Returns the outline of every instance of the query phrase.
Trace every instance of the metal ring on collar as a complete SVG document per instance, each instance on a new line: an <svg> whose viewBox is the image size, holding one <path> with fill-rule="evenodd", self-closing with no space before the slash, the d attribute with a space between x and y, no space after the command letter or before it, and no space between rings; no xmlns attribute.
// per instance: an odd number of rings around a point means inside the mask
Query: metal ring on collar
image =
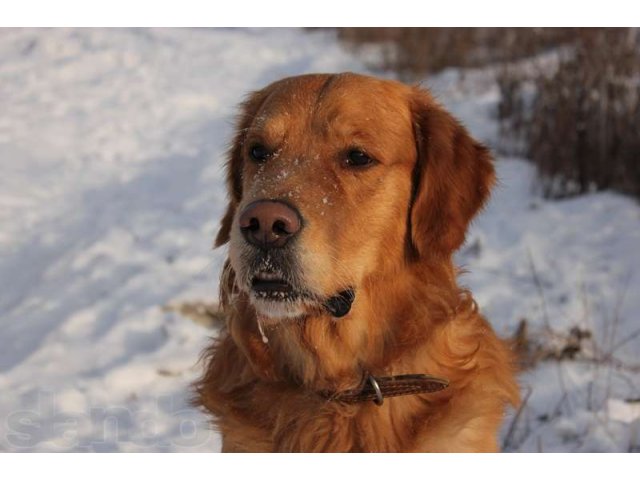
<svg viewBox="0 0 640 480"><path fill-rule="evenodd" d="M372 386L375 392L376 396L377 397L373 400L376 405L380 406L383 404L384 400L380 387L377 381L373 375L369 375L368 380L369 382Z"/></svg>

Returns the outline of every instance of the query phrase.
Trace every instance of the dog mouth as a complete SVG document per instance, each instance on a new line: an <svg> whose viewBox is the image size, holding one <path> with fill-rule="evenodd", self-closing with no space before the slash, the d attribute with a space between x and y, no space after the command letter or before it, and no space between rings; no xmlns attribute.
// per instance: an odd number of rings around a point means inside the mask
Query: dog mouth
<svg viewBox="0 0 640 480"><path fill-rule="evenodd" d="M339 292L335 295L322 299L295 288L289 280L283 275L279 273L269 272L258 272L251 278L251 292L258 299L273 302L295 302L299 300L304 300L315 303L336 318L343 317L348 313L355 298L355 294L354 290L350 288Z"/></svg>
<svg viewBox="0 0 640 480"><path fill-rule="evenodd" d="M284 275L278 273L268 272L257 272L251 280L251 292L258 298L277 301L294 300L302 296L303 293L294 288L290 281L287 280Z"/></svg>

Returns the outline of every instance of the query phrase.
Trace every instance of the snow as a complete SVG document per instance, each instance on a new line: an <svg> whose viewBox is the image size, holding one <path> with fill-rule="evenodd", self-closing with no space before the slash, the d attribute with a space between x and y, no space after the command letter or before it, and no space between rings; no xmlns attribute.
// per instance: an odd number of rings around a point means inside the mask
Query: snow
<svg viewBox="0 0 640 480"><path fill-rule="evenodd" d="M210 249L226 201L222 166L236 105L247 92L284 76L316 71L366 71L363 61L340 46L330 33L288 29L72 30L5 30L0 31L0 282L0 451L214 451L220 448L219 436L207 428L207 418L189 405L189 383L199 374L198 355L215 332L161 307L187 301L214 301L225 251ZM615 358L625 365L583 361L541 362L521 376L524 394L531 392L519 416L511 412L502 431L508 451L627 451L638 447L639 368L632 368L640 349L638 338L626 341L638 328L640 272L640 208L633 200L609 192L558 202L545 201L532 192L533 168L521 159L501 158L498 163L500 183L486 212L475 222L458 259L469 272L462 277L499 333L511 336L521 318L527 319L534 334L544 335L547 322L559 333L576 326L589 330L604 352L615 348ZM498 146L495 108L499 96L490 69L465 71L449 70L426 82L479 139Z"/></svg>

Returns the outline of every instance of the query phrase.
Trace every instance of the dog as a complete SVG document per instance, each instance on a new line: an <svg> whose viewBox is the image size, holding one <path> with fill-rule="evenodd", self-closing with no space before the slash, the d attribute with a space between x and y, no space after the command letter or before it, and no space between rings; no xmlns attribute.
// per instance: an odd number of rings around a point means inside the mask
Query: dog
<svg viewBox="0 0 640 480"><path fill-rule="evenodd" d="M226 168L229 202L214 246L229 245L229 255L220 280L221 304L226 316L226 326L203 355L205 371L195 385L195 403L212 415L214 427L222 434L222 452L487 452L499 450L498 433L507 405L518 405L519 398L514 355L481 315L469 291L458 286L452 255L463 244L468 224L487 202L495 177L491 154L423 88L352 73L306 75L282 79L250 95L242 105Z"/></svg>

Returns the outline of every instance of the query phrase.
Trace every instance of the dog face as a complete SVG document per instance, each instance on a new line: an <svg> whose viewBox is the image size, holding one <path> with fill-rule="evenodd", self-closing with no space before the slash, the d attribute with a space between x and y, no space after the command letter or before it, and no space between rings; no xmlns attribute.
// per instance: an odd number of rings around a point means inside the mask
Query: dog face
<svg viewBox="0 0 640 480"><path fill-rule="evenodd" d="M299 317L325 309L335 316L345 315L358 291L372 278L405 267L407 263L423 261L445 261L462 242L469 221L485 201L494 176L488 152L470 138L464 129L423 91L399 83L351 74L333 75L309 75L281 80L252 95L244 104L227 166L227 182L230 192L230 203L215 244L230 242L229 258L237 288L247 294L260 317L274 320Z"/></svg>

